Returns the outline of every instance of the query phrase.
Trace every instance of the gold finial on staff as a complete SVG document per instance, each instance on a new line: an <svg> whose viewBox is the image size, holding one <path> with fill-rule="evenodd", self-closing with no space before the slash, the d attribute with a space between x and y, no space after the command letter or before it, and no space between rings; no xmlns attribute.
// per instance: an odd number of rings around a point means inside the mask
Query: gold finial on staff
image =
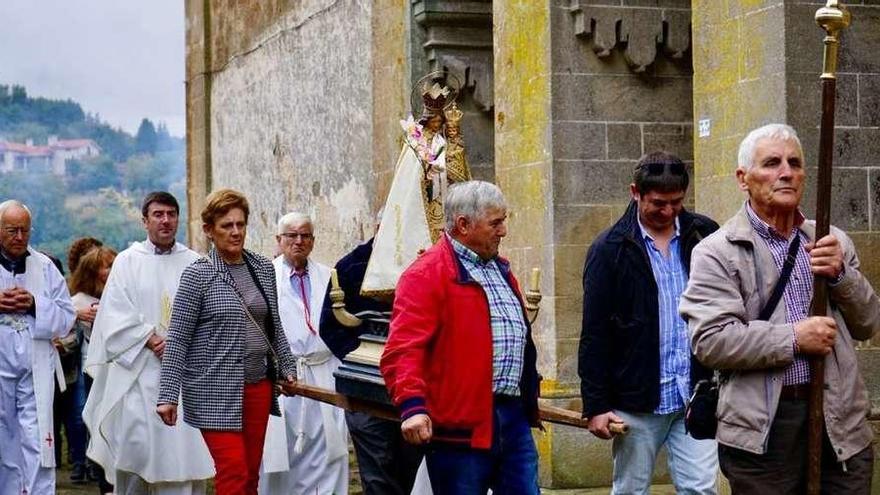
<svg viewBox="0 0 880 495"><path fill-rule="evenodd" d="M826 33L824 40L825 49L824 51L823 72L820 79L835 79L838 59L839 32L849 26L851 22L851 14L844 4L838 0L828 0L825 6L818 9L815 15L815 21Z"/></svg>

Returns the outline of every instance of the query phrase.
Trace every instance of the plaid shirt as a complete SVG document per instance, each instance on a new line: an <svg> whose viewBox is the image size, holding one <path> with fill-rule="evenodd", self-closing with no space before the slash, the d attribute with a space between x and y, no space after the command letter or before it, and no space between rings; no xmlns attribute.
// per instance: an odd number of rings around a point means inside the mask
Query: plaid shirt
<svg viewBox="0 0 880 495"><path fill-rule="evenodd" d="M797 251L796 260L790 278L783 293L786 312L786 323L791 324L798 322L807 318L813 294L813 284L814 278L811 271L809 254L802 248ZM771 226L759 218L748 202L746 208L750 222L755 231L770 250L775 264L780 274L790 245L789 239L780 234ZM810 371L808 358L802 354L796 353L793 363L786 368L783 379L783 385L790 385L810 383ZM795 235L799 235L802 246L811 241L804 232L799 229L804 220L804 216L798 211L792 230L789 235L793 241Z"/></svg>
<svg viewBox="0 0 880 495"><path fill-rule="evenodd" d="M493 345L493 393L514 396L520 395L519 384L522 375L525 343L527 328L523 315L521 303L505 278L494 259L484 261L473 251L454 239L450 237L451 243L456 254L470 276L480 284L486 294L489 306Z"/></svg>
<svg viewBox="0 0 880 495"><path fill-rule="evenodd" d="M655 246L654 240L639 221L639 226L643 237L658 290L659 351L660 357L660 401L654 414L669 414L683 409L690 391L690 348L686 324L678 312L679 300L687 283L687 274L680 253L680 226L676 218L674 235L669 244L667 257Z"/></svg>

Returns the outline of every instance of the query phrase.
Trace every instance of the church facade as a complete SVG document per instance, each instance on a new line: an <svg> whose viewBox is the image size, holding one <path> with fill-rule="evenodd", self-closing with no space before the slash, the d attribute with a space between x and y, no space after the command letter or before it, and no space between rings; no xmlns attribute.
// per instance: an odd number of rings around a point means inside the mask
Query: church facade
<svg viewBox="0 0 880 495"><path fill-rule="evenodd" d="M272 255L275 220L290 209L310 213L316 221L316 259L330 264L372 233L374 217L386 197L403 138L399 121L409 115L412 84L430 70L448 70L464 83L459 105L463 112L462 129L474 177L498 183L511 203L509 234L501 248L522 277L533 267L542 268L542 308L535 327L543 396L555 405L578 409L577 349L581 323L581 276L587 247L626 208L632 168L643 153L661 148L681 156L694 177L686 206L723 222L743 204L734 180L737 144L748 131L767 122L785 122L794 126L802 137L811 182L805 200L807 217L812 216L820 109L819 96L823 33L814 23L813 14L824 2L796 0L187 0L187 133L191 242L202 245L198 215L207 193L220 186L243 190L252 203L248 247ZM848 1L854 23L843 35L839 70L832 223L847 230L857 243L865 274L880 288L880 60L880 4L875 0ZM538 434L542 486L557 488L608 486L610 478L610 444L596 440L586 431L552 425ZM880 354L871 342L859 349L864 373L876 405L880 399ZM656 470L661 481L666 473L663 459Z"/></svg>

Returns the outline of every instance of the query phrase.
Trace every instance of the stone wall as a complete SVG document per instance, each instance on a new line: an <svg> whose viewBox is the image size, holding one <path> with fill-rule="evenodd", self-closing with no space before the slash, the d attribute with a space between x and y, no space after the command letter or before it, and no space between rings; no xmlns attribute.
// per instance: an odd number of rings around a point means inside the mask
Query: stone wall
<svg viewBox="0 0 880 495"><path fill-rule="evenodd" d="M371 2L316 0L297 2L245 2L216 0L202 5L202 15L194 18L208 23L201 40L193 35L188 56L188 76L196 87L199 47L211 54L203 69L209 75L207 118L191 121L191 173L199 168L194 160L207 155L202 193L228 186L243 191L250 199L252 214L249 224L248 248L270 255L274 252L274 224L284 212L296 210L311 214L316 222L316 259L332 263L359 241L371 235L375 190L373 163L373 95ZM199 115L199 102L190 98L190 115ZM192 214L197 215L202 202L193 200ZM203 184L191 182L191 198ZM200 124L204 143L198 140Z"/></svg>

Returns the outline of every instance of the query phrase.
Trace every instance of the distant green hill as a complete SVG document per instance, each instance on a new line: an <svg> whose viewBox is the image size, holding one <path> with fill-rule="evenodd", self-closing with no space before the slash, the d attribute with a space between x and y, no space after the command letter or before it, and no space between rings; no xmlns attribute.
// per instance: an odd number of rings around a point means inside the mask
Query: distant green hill
<svg viewBox="0 0 880 495"><path fill-rule="evenodd" d="M63 259L70 243L77 238L87 236L95 237L118 250L143 237L139 208L141 198L149 191L166 190L175 195L181 203L181 218L186 218L185 141L181 138L172 137L163 123L156 124L144 118L135 137L102 121L97 115L89 114L76 101L29 97L24 87L15 85L0 85L0 141L46 143L50 135L62 139L92 139L102 148L101 156L67 162L67 175L58 176L45 172L14 171L0 174L0 200L17 199L28 205L34 215L33 245Z"/></svg>

